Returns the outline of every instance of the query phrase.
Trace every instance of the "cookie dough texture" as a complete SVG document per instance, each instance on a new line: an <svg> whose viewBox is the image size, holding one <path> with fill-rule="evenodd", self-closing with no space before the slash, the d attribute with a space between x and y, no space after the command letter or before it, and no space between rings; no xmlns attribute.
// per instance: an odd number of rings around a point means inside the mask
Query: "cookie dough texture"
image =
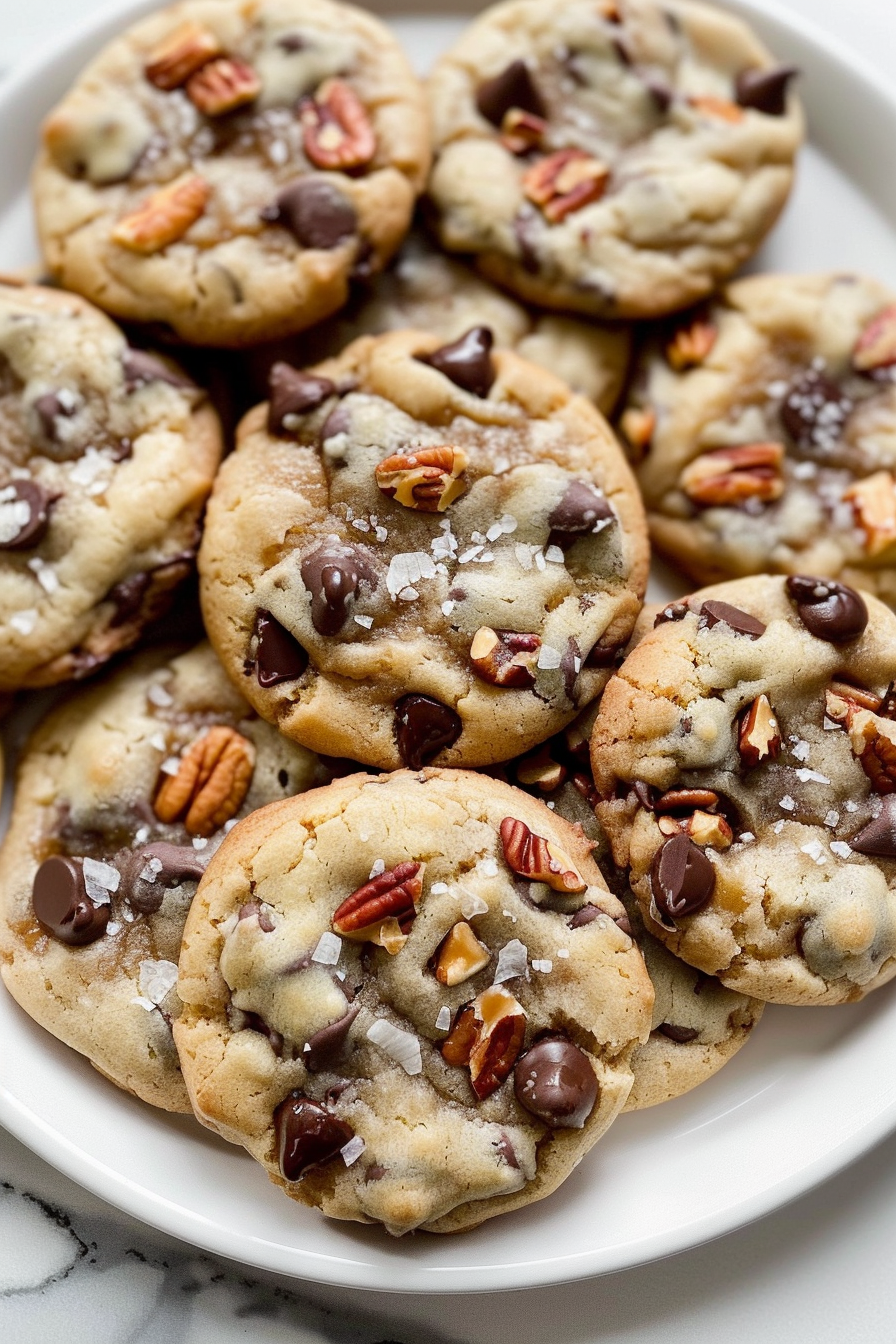
<svg viewBox="0 0 896 1344"><path fill-rule="evenodd" d="M545 371L504 350L478 354L450 376L425 361L445 350L432 335L407 332L359 339L338 359L319 365L305 387L314 409L291 415L277 433L270 433L271 406L258 406L241 423L237 451L223 464L208 511L200 562L203 609L209 634L227 670L263 716L309 748L382 767L486 764L511 757L556 732L599 693L640 609L648 562L641 504L620 448L595 408ZM460 491L439 512L400 502L377 486L376 468L386 461L435 449L459 450L468 465L445 488ZM476 634L485 629L528 640L521 681L499 684L485 662L474 668L471 652ZM257 637L269 616L292 649L293 667L272 666ZM341 570L339 591L322 603L322 554ZM573 520L569 491L606 517ZM484 377L489 390L469 391L471 370ZM443 728L438 742L426 738L433 713ZM560 535L559 524L582 529Z"/></svg>
<svg viewBox="0 0 896 1344"><path fill-rule="evenodd" d="M325 0L186 0L138 22L101 51L46 122L33 181L36 216L47 265L63 282L123 318L166 323L183 339L192 343L237 346L299 330L329 315L345 302L352 272L370 273L382 266L403 238L429 166L428 126L422 91L397 43L379 21L359 9ZM155 214L134 244L122 239L121 226L151 201ZM174 204L157 194L170 188L180 193ZM227 102L248 87L248 101ZM310 143L323 130L320 149Z"/></svg>
<svg viewBox="0 0 896 1344"><path fill-rule="evenodd" d="M171 1034L171 1024L181 1009L175 985L182 927L202 869L224 834L221 827L200 838L179 822L162 824L152 806L164 774L203 733L222 725L236 730L255 758L249 786L235 817L327 778L314 756L286 740L254 714L229 683L207 644L183 654L144 653L111 678L72 697L45 720L29 743L20 764L13 815L0 856L0 974L13 997L45 1029L86 1056L111 1081L145 1101L168 1110L190 1112ZM100 879L118 888L106 894L110 916L101 937L84 946L68 946L37 923L31 892L39 865L52 853L93 859L109 867Z"/></svg>
<svg viewBox="0 0 896 1344"><path fill-rule="evenodd" d="M591 741L599 813L619 865L628 869L646 927L676 955L735 990L768 1001L796 1004L829 1004L857 1000L896 973L896 876L890 841L870 845L859 838L872 821L874 831L887 830L892 724L880 699L893 678L894 615L873 597L864 597L869 621L862 632L839 642L810 633L781 578L762 576L708 588L669 608L668 618L638 644L605 691ZM676 827L693 837L682 893L694 899L694 907L674 916L658 908L663 889L652 866L662 845L682 842ZM766 751L739 745L747 717L762 696L766 697ZM766 627L757 637L736 631L711 605L722 601ZM837 680L850 683L878 713L827 695ZM697 895L698 880L706 878L711 889Z"/></svg>
<svg viewBox="0 0 896 1344"><path fill-rule="evenodd" d="M222 1136L247 1148L289 1195L334 1217L383 1224L395 1235L420 1227L439 1232L458 1231L545 1196L563 1180L620 1111L631 1085L630 1048L648 1032L652 993L638 949L614 922L624 911L607 890L581 837L540 803L497 781L465 772L428 770L343 780L293 801L268 807L234 829L212 861L195 900L184 937L179 990L186 1006L174 1032L197 1116ZM494 984L525 1013L524 1053L544 1033L572 1042L598 1082L597 1099L582 1128L549 1126L517 1102L512 1073L482 1101L472 1089L467 1067L449 1064L440 1051L450 1028L437 1026ZM332 918L343 900L377 872L419 862L422 889L405 944L393 952L344 937L331 952ZM352 1147L292 1182L282 1179L272 1116L295 1091L323 1107L352 1134ZM505 859L498 830L508 815L563 849L588 888L572 896L546 891L514 877ZM484 968L451 988L439 982L429 962L456 923L467 919L490 958ZM320 1030L343 1019L354 1012L341 1041L319 1058ZM571 912L588 901L599 902L605 913L581 929L570 928ZM404 1034L406 1068L389 1049L397 1048L384 1023ZM239 1029L246 1011L263 1020L265 1031ZM504 965L515 943L522 960ZM271 1046L271 1032L283 1037L279 1054Z"/></svg>
<svg viewBox="0 0 896 1344"><path fill-rule="evenodd" d="M171 364L130 348L121 330L78 296L6 281L0 284L0 691L48 685L89 674L118 650L131 645L193 565L201 511L221 457L219 421L200 390Z"/></svg>
<svg viewBox="0 0 896 1344"><path fill-rule="evenodd" d="M877 282L852 274L754 276L731 284L708 309L644 345L636 368L625 424L638 426L638 412L653 419L652 439L637 469L654 543L700 583L762 572L821 574L868 590L891 605L896 604L896 393L892 373L896 358L896 295ZM683 367L673 368L689 335L699 344Z"/></svg>
<svg viewBox="0 0 896 1344"><path fill-rule="evenodd" d="M795 156L803 137L803 117L795 97L786 96L775 114L739 104L738 76L775 68L771 56L741 21L691 0L621 0L603 5L587 0L512 0L487 10L437 64L428 83L437 155L429 189L444 247L477 254L484 273L528 301L608 317L654 317L702 299L751 255L774 223L790 192ZM543 122L517 147L512 121L519 104ZM523 63L526 74L506 77L513 63ZM570 150L576 161L555 157Z"/></svg>

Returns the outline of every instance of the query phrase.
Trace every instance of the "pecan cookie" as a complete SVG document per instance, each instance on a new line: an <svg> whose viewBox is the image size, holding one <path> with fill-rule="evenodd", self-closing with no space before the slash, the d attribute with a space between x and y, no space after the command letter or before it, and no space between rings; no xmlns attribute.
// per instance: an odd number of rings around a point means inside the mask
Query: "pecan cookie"
<svg viewBox="0 0 896 1344"><path fill-rule="evenodd" d="M226 668L261 714L306 746L380 767L488 764L527 749L570 721L601 689L638 613L648 563L642 508L624 456L598 411L549 374L508 351L491 351L491 330L477 327L449 346L416 331L361 338L337 358L306 374L280 363L271 371L271 401L253 410L241 424L237 451L225 462L210 503L200 560L203 607L209 634Z"/></svg>
<svg viewBox="0 0 896 1344"><path fill-rule="evenodd" d="M776 1003L826 1004L857 1000L896 974L896 699L896 618L887 606L836 581L803 576L759 576L709 588L661 610L657 627L638 644L605 691L591 741L598 815L607 832L617 864L627 868L647 926L674 953L730 988Z"/></svg>
<svg viewBox="0 0 896 1344"><path fill-rule="evenodd" d="M221 457L220 425L204 394L173 365L128 345L121 330L77 295L0 280L0 692L45 685L87 675L136 640L145 626L163 611L177 587L192 571L201 511Z"/></svg>
<svg viewBox="0 0 896 1344"><path fill-rule="evenodd" d="M616 923L625 911L606 888L581 836L540 803L498 781L466 772L428 770L345 780L254 814L228 836L203 878L185 930L178 985L185 1009L175 1025L175 1038L196 1115L222 1136L245 1147L289 1195L336 1218L382 1223L391 1232L461 1230L550 1194L598 1139L621 1109L631 1085L630 1049L649 1029L652 990L638 949ZM576 911L599 906L596 919L576 925Z"/></svg>
<svg viewBox="0 0 896 1344"><path fill-rule="evenodd" d="M777 64L740 20L691 0L556 0L511 0L487 10L437 64L429 81L436 159L429 189L442 242L448 249L477 253L484 273L519 295L540 304L608 317L653 317L702 299L751 255L774 223L790 192L794 159L803 137L803 116L788 87L795 70Z"/></svg>
<svg viewBox="0 0 896 1344"><path fill-rule="evenodd" d="M800 276L760 275L731 284L707 310L689 316L644 347L621 426L633 449L655 543L700 582L761 572L810 572L856 584L896 606L896 296L876 282L850 274Z"/></svg>
<svg viewBox="0 0 896 1344"><path fill-rule="evenodd" d="M174 1111L190 1111L171 1035L171 1023L181 1009L175 986L182 927L198 881L228 827L254 808L324 781L328 777L314 755L289 742L256 716L229 683L210 648L205 643L182 655L142 654L110 680L72 697L43 723L27 747L20 767L12 821L0 855L0 974L15 999L41 1026L86 1056L103 1075L147 1102Z"/></svg>
<svg viewBox="0 0 896 1344"><path fill-rule="evenodd" d="M187 342L233 347L299 330L331 314L346 301L350 279L381 268L404 236L430 163L424 94L397 43L381 23L357 8L326 0L186 0L138 22L105 48L46 122L33 184L36 216L47 265L66 284L124 318L165 323Z"/></svg>

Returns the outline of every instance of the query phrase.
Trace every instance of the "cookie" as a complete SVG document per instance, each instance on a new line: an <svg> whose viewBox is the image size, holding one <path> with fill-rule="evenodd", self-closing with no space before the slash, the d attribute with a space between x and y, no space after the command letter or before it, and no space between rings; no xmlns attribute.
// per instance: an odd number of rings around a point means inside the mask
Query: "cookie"
<svg viewBox="0 0 896 1344"><path fill-rule="evenodd" d="M495 780L467 772L428 770L349 779L255 813L229 835L207 870L185 928L179 985L185 1008L175 1025L175 1039L197 1117L222 1136L247 1148L288 1195L333 1217L382 1224L391 1232L462 1230L551 1193L602 1134L623 1105L631 1084L630 1048L649 1031L652 990L637 947L615 922L625 914L602 880L580 835L538 802ZM599 905L599 917L576 927L576 910Z"/></svg>
<svg viewBox="0 0 896 1344"><path fill-rule="evenodd" d="M0 282L0 692L47 685L91 673L119 650L129 646L170 601L177 586L192 572L201 512L221 457L219 420L202 393L175 365L129 346L121 330L78 296L40 287Z"/></svg>
<svg viewBox="0 0 896 1344"><path fill-rule="evenodd" d="M111 1081L153 1105L176 1111L190 1111L170 1031L181 1007L175 986L182 929L197 883L227 829L253 809L329 778L314 756L289 742L256 716L229 683L210 648L205 643L181 655L156 651L136 658L112 678L67 700L38 728L21 761L10 829L0 854L0 974L13 997L43 1027L87 1057Z"/></svg>
<svg viewBox="0 0 896 1344"><path fill-rule="evenodd" d="M46 263L62 283L127 319L164 324L186 342L235 347L297 331L331 314L346 301L350 279L377 271L401 242L428 170L430 153L423 92L394 38L380 22L353 6L319 0L184 0L136 23L102 50L44 124L42 147L33 178L35 212Z"/></svg>
<svg viewBox="0 0 896 1344"><path fill-rule="evenodd" d="M709 588L661 610L658 626L638 644L604 692L591 743L598 811L619 865L628 868L647 928L678 956L728 987L767 1001L797 1004L828 1004L857 1000L896 974L896 813L891 805L896 781L896 732L893 690L896 617L886 605L835 581L801 576L759 576Z"/></svg>
<svg viewBox="0 0 896 1344"><path fill-rule="evenodd" d="M874 281L850 274L798 276L758 275L730 285L713 304L650 341L641 353L628 407L620 420L632 445L655 544L699 582L708 582L762 572L821 574L865 589L896 606L896 295Z"/></svg>
<svg viewBox="0 0 896 1344"><path fill-rule="evenodd" d="M487 764L516 755L560 729L599 693L639 611L647 565L642 506L620 449L598 411L549 374L508 351L492 350L491 330L477 327L446 347L430 334L407 332L358 339L340 357L304 374L282 363L272 368L270 403L255 408L241 423L237 451L225 462L210 502L200 560L203 607L209 634L226 668L264 718L310 748L382 768Z"/></svg>
<svg viewBox="0 0 896 1344"><path fill-rule="evenodd" d="M795 70L778 65L742 21L691 0L558 0L511 0L485 11L437 64L428 81L436 157L429 190L443 246L477 254L483 273L528 301L609 318L648 318L675 311L706 296L754 252L779 215L791 188L794 159L803 138L803 113L788 88Z"/></svg>

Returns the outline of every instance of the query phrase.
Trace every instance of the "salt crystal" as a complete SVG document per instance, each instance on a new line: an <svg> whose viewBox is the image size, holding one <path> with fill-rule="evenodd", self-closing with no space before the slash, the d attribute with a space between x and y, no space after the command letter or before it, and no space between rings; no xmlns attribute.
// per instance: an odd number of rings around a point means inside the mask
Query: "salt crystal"
<svg viewBox="0 0 896 1344"><path fill-rule="evenodd" d="M514 547L514 553L519 564L526 570L531 570L533 565L531 548L527 545L523 543L517 543Z"/></svg>
<svg viewBox="0 0 896 1344"><path fill-rule="evenodd" d="M546 563L541 548L536 548L534 555L534 559L536 567L539 571L544 571L546 567Z"/></svg>
<svg viewBox="0 0 896 1344"><path fill-rule="evenodd" d="M474 563L484 564L491 563L494 561L494 554L490 551L485 551L479 556L475 558Z"/></svg>
<svg viewBox="0 0 896 1344"><path fill-rule="evenodd" d="M546 974L551 973L553 968L553 962L549 959L533 959L531 964L533 969L538 972Z"/></svg>
<svg viewBox="0 0 896 1344"><path fill-rule="evenodd" d="M140 961L138 982L140 994L155 1005L160 1004L177 983L178 971L176 964L166 960L157 960L145 959Z"/></svg>
<svg viewBox="0 0 896 1344"><path fill-rule="evenodd" d="M517 917L510 910L506 909L502 909L502 914L512 922L515 923L517 922Z"/></svg>
<svg viewBox="0 0 896 1344"><path fill-rule="evenodd" d="M110 865L85 856L82 862L82 870L87 894L95 904L106 904L110 902L110 893L117 892L121 880L121 876L118 870Z"/></svg>
<svg viewBox="0 0 896 1344"><path fill-rule="evenodd" d="M354 1135L340 1150L342 1156L346 1166L349 1167L358 1159L365 1149L365 1141L359 1135Z"/></svg>
<svg viewBox="0 0 896 1344"><path fill-rule="evenodd" d="M837 856L846 859L851 857L853 852L850 846L845 841L836 840L831 842L830 847L831 851Z"/></svg>
<svg viewBox="0 0 896 1344"><path fill-rule="evenodd" d="M800 847L800 852L807 854L819 866L824 864L826 860L821 843L818 839L815 839Z"/></svg>
<svg viewBox="0 0 896 1344"><path fill-rule="evenodd" d="M802 762L807 762L810 752L810 745L806 740L798 739L793 739L792 755L798 760Z"/></svg>
<svg viewBox="0 0 896 1344"><path fill-rule="evenodd" d="M352 524L353 528L359 531L366 533L371 530L369 522L361 518L353 520Z"/></svg>
<svg viewBox="0 0 896 1344"><path fill-rule="evenodd" d="M159 768L161 772L170 775L177 775L180 768L181 762L179 757L174 756L166 759Z"/></svg>
<svg viewBox="0 0 896 1344"><path fill-rule="evenodd" d="M155 749L161 752L165 752L167 748L167 743L165 737L161 732L157 732L149 738L149 744Z"/></svg>
<svg viewBox="0 0 896 1344"><path fill-rule="evenodd" d="M383 525L377 525L375 531L376 539L381 543L386 541L388 537L388 531Z"/></svg>
<svg viewBox="0 0 896 1344"><path fill-rule="evenodd" d="M488 856L479 861L478 867L485 876L492 877L497 876L498 872L498 865L494 858Z"/></svg>
<svg viewBox="0 0 896 1344"><path fill-rule="evenodd" d="M831 782L829 778L818 772L810 769L804 768L796 771L796 775L801 782L816 782L822 784L830 784Z"/></svg>
<svg viewBox="0 0 896 1344"><path fill-rule="evenodd" d="M450 1010L447 1006L443 1005L440 1009L435 1022L436 1029L440 1031L445 1031L449 1030L451 1022L451 1014Z"/></svg>
<svg viewBox="0 0 896 1344"><path fill-rule="evenodd" d="M561 548L555 545L549 545L544 553L545 558L548 562L561 564L565 563L565 557Z"/></svg>
<svg viewBox="0 0 896 1344"><path fill-rule="evenodd" d="M562 656L560 652L549 645L543 644L539 651L537 662L537 667L542 670L552 670L557 669L561 666Z"/></svg>
<svg viewBox="0 0 896 1344"><path fill-rule="evenodd" d="M368 615L355 615L353 619L355 623L364 628L369 630L373 624L373 617Z"/></svg>
<svg viewBox="0 0 896 1344"><path fill-rule="evenodd" d="M784 825L786 824L784 818L775 823L773 829L775 834L780 834L783 829Z"/></svg>
<svg viewBox="0 0 896 1344"><path fill-rule="evenodd" d="M499 521L503 533L506 535L513 533L518 527L518 522L514 515L505 512Z"/></svg>
<svg viewBox="0 0 896 1344"><path fill-rule="evenodd" d="M853 800L848 800L845 804L846 811L850 813L854 813L858 811L858 806Z"/></svg>
<svg viewBox="0 0 896 1344"><path fill-rule="evenodd" d="M105 931L107 935L114 935L120 932L122 925L117 921L109 921L106 926L106 930Z"/></svg>
<svg viewBox="0 0 896 1344"><path fill-rule="evenodd" d="M779 806L784 810L791 812L795 810L796 804L793 798L789 795L785 795L779 802Z"/></svg>
<svg viewBox="0 0 896 1344"><path fill-rule="evenodd" d="M832 731L837 730L842 726L836 721L831 719L825 714L823 722L824 731Z"/></svg>
<svg viewBox="0 0 896 1344"><path fill-rule="evenodd" d="M416 600L419 596L418 590L410 586L407 586L398 593L398 599L406 602Z"/></svg>
<svg viewBox="0 0 896 1344"><path fill-rule="evenodd" d="M208 840L205 838L195 837L192 841L193 849L199 851L204 850L208 844Z"/></svg>
<svg viewBox="0 0 896 1344"><path fill-rule="evenodd" d="M470 538L471 542L484 545L486 540L486 538L479 531L473 531Z"/></svg>
<svg viewBox="0 0 896 1344"><path fill-rule="evenodd" d="M385 861L381 858L377 858L374 863L371 869L368 880L371 880L385 871Z"/></svg>
<svg viewBox="0 0 896 1344"><path fill-rule="evenodd" d="M26 636L30 635L33 631L36 625L38 617L38 613L36 609L26 609L15 613L10 617L9 622L13 629Z"/></svg>
<svg viewBox="0 0 896 1344"><path fill-rule="evenodd" d="M501 536L503 530L499 522L491 525L485 534L487 542L493 542Z"/></svg>
<svg viewBox="0 0 896 1344"><path fill-rule="evenodd" d="M141 826L137 831L134 837L135 843L139 845L144 843L148 840L150 832L148 826Z"/></svg>
<svg viewBox="0 0 896 1344"><path fill-rule="evenodd" d="M454 601L450 600L447 600L441 604L441 608L442 614L448 617L451 615L456 605Z"/></svg>
<svg viewBox="0 0 896 1344"><path fill-rule="evenodd" d="M433 559L424 552L399 553L392 557L387 575L387 588L394 600L405 589L414 585L423 579L435 578L437 572Z"/></svg>
<svg viewBox="0 0 896 1344"><path fill-rule="evenodd" d="M833 809L828 811L824 819L824 824L829 827L832 828L836 827L840 818L840 813Z"/></svg>
<svg viewBox="0 0 896 1344"><path fill-rule="evenodd" d="M497 985L511 979L525 975L527 971L528 951L527 946L517 939L513 939L500 949L493 983Z"/></svg>
<svg viewBox="0 0 896 1344"><path fill-rule="evenodd" d="M738 840L742 843L749 843L755 840L755 834L749 831L745 831L738 836Z"/></svg>
<svg viewBox="0 0 896 1344"><path fill-rule="evenodd" d="M60 584L56 572L39 557L34 557L27 562L29 568L34 574L39 584L48 595L52 595L59 590Z"/></svg>
<svg viewBox="0 0 896 1344"><path fill-rule="evenodd" d="M480 914L486 913L489 909L488 905L477 893L465 892L461 907L461 912L465 918L470 919Z"/></svg>
<svg viewBox="0 0 896 1344"><path fill-rule="evenodd" d="M341 955L342 941L338 936L328 930L321 934L311 958L312 962L324 965L336 965Z"/></svg>
<svg viewBox="0 0 896 1344"><path fill-rule="evenodd" d="M439 895L447 893L448 887L446 883L442 882L436 882L429 888L432 895Z"/></svg>
<svg viewBox="0 0 896 1344"><path fill-rule="evenodd" d="M458 558L458 564L463 565L469 563L485 548L481 545L475 545L464 551Z"/></svg>
<svg viewBox="0 0 896 1344"><path fill-rule="evenodd" d="M147 698L152 705L161 708L166 708L174 705L174 700L170 693L160 684L154 683L149 688L147 692Z"/></svg>
<svg viewBox="0 0 896 1344"><path fill-rule="evenodd" d="M556 952L556 957L563 959L568 959L570 954L569 953L569 949L564 947L565 948L558 948Z"/></svg>
<svg viewBox="0 0 896 1344"><path fill-rule="evenodd" d="M422 1059L419 1039L414 1035L398 1028L383 1018L377 1018L366 1032L367 1038L384 1050L392 1058L410 1075L422 1073Z"/></svg>

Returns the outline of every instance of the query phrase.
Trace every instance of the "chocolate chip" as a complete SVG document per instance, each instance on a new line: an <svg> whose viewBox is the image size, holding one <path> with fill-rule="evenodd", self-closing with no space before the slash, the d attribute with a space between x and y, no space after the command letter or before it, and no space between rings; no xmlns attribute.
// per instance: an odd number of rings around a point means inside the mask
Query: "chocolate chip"
<svg viewBox="0 0 896 1344"><path fill-rule="evenodd" d="M502 1130L499 1137L493 1144L499 1157L505 1161L507 1165L516 1170L519 1170L519 1163L515 1150L509 1137L506 1131Z"/></svg>
<svg viewBox="0 0 896 1344"><path fill-rule="evenodd" d="M573 637L568 637L564 652L561 657L560 669L563 677L564 690L568 699L573 700L578 676L582 666L581 652L577 642Z"/></svg>
<svg viewBox="0 0 896 1344"><path fill-rule="evenodd" d="M122 873L124 893L130 905L142 913L155 913L162 905L165 891L186 882L198 883L204 875L207 859L191 846L182 846L163 841L159 841L138 848L131 852L125 851L115 859ZM153 874L152 880L140 876L148 868ZM157 870L153 865L153 861L162 865Z"/></svg>
<svg viewBox="0 0 896 1344"><path fill-rule="evenodd" d="M193 552L186 553L149 571L142 571L128 577L112 587L103 599L114 604L115 610L109 621L110 628L116 629L123 626L137 624L142 626L166 614L174 597L174 591L193 571Z"/></svg>
<svg viewBox="0 0 896 1344"><path fill-rule="evenodd" d="M34 403L34 409L38 417L42 431L46 438L53 440L56 436L56 420L60 417L71 417L77 409L77 401L71 393L64 393L48 392L37 398Z"/></svg>
<svg viewBox="0 0 896 1344"><path fill-rule="evenodd" d="M364 1178L366 1183L375 1182L381 1180L386 1175L387 1169L383 1166L379 1164L372 1164L366 1168Z"/></svg>
<svg viewBox="0 0 896 1344"><path fill-rule="evenodd" d="M454 342L447 344L428 354L414 356L418 361L434 368L462 389L480 398L487 396L495 380L496 372L490 353L494 339L491 329L485 326L478 326L471 329Z"/></svg>
<svg viewBox="0 0 896 1344"><path fill-rule="evenodd" d="M357 232L357 216L351 201L331 183L310 175L288 185L279 192L273 204L261 211L262 220L281 224L293 234L302 247L331 251Z"/></svg>
<svg viewBox="0 0 896 1344"><path fill-rule="evenodd" d="M530 274L537 274L540 269L540 258L538 242L544 228L541 219L532 208L524 206L518 212L513 221L513 229L520 255L520 263L524 271Z"/></svg>
<svg viewBox="0 0 896 1344"><path fill-rule="evenodd" d="M617 643L612 643L605 645L600 642L594 645L584 661L584 666L588 668L605 668L613 666L618 662L624 645Z"/></svg>
<svg viewBox="0 0 896 1344"><path fill-rule="evenodd" d="M896 720L896 682L891 681L885 691L876 712L879 717L892 720Z"/></svg>
<svg viewBox="0 0 896 1344"><path fill-rule="evenodd" d="M324 541L301 562L301 572L303 583L311 595L311 617L315 630L323 636L335 636L348 620L354 600L363 581L374 591L378 584L375 566L358 546L340 543L336 536Z"/></svg>
<svg viewBox="0 0 896 1344"><path fill-rule="evenodd" d="M614 921L619 929L630 938L634 939L634 933L630 919L626 913L615 918Z"/></svg>
<svg viewBox="0 0 896 1344"><path fill-rule="evenodd" d="M888 794L883 797L880 812L866 826L847 842L852 850L869 856L892 859L896 858L896 795Z"/></svg>
<svg viewBox="0 0 896 1344"><path fill-rule="evenodd" d="M654 857L650 872L650 882L656 906L661 915L670 920L691 914L703 907L711 899L716 879L715 870L703 851L682 831L664 842Z"/></svg>
<svg viewBox="0 0 896 1344"><path fill-rule="evenodd" d="M129 394L140 387L153 382L161 382L177 388L186 389L194 389L195 385L184 373L171 367L161 359L145 351L127 348L122 356L122 364L126 390Z"/></svg>
<svg viewBox="0 0 896 1344"><path fill-rule="evenodd" d="M616 521L616 514L603 494L592 483L582 480L574 480L568 484L561 499L548 517L550 532L549 543L566 550L582 535L599 531L611 521Z"/></svg>
<svg viewBox="0 0 896 1344"><path fill-rule="evenodd" d="M352 1128L318 1103L296 1091L290 1094L274 1111L273 1117L280 1169L285 1180L297 1181L311 1168L323 1165L333 1159L355 1134Z"/></svg>
<svg viewBox="0 0 896 1344"><path fill-rule="evenodd" d="M420 694L410 694L401 698L395 705L395 731L398 750L403 763L414 771L420 769L432 760L444 749L454 744L462 733L463 724L456 712L436 699Z"/></svg>
<svg viewBox="0 0 896 1344"><path fill-rule="evenodd" d="M342 1018L325 1026L309 1037L302 1057L308 1071L313 1073L329 1068L340 1056L345 1045L352 1024L360 1011L360 1005L352 1007Z"/></svg>
<svg viewBox="0 0 896 1344"><path fill-rule="evenodd" d="M642 780L635 781L633 788L635 795L640 805L647 810L653 810L655 805L655 794L653 788Z"/></svg>
<svg viewBox="0 0 896 1344"><path fill-rule="evenodd" d="M569 921L569 928L574 929L586 926L592 922L605 912L598 907L592 904L586 904L574 913Z"/></svg>
<svg viewBox="0 0 896 1344"><path fill-rule="evenodd" d="M338 403L328 415L321 428L319 437L321 443L349 431L351 423L351 413L349 407L342 403Z"/></svg>
<svg viewBox="0 0 896 1344"><path fill-rule="evenodd" d="M868 622L867 607L859 594L852 588L833 580L804 576L790 576L786 582L787 594L796 606L799 617L810 633L816 637L832 644L844 644L856 639L864 632Z"/></svg>
<svg viewBox="0 0 896 1344"><path fill-rule="evenodd" d="M278 361L271 368L268 380L269 402L267 425L268 433L277 436L291 432L297 427L294 423L286 424L287 417L297 417L310 413L336 393L336 386L331 380L303 372L282 361Z"/></svg>
<svg viewBox="0 0 896 1344"><path fill-rule="evenodd" d="M533 1045L516 1064L514 1071L514 1091L520 1105L552 1128L582 1128L593 1109L598 1097L598 1082L592 1066L583 1052L570 1042L561 1038L546 1038Z"/></svg>
<svg viewBox="0 0 896 1344"><path fill-rule="evenodd" d="M677 602L668 605L661 610L654 619L654 629L666 623L679 621L685 618L688 614L690 609L687 602Z"/></svg>
<svg viewBox="0 0 896 1344"><path fill-rule="evenodd" d="M248 901L241 906L238 913L238 920L242 921L253 918L257 918L260 929L264 932L269 933L274 931L275 925L271 920L268 912L258 901ZM296 964L285 969L289 970L306 969L308 964L301 967Z"/></svg>
<svg viewBox="0 0 896 1344"><path fill-rule="evenodd" d="M270 1027L260 1015L246 1010L244 1014L243 1029L250 1030L267 1037L273 1052L278 1058L283 1056L284 1039L281 1033Z"/></svg>
<svg viewBox="0 0 896 1344"><path fill-rule="evenodd" d="M255 623L256 651L254 663L256 678L261 688L268 688L285 681L299 679L308 667L308 654L289 632L268 611L258 610Z"/></svg>
<svg viewBox="0 0 896 1344"><path fill-rule="evenodd" d="M845 425L853 409L853 403L831 379L819 369L811 368L796 377L790 385L781 405L780 415L784 428L799 448L806 452L832 450L838 445Z"/></svg>
<svg viewBox="0 0 896 1344"><path fill-rule="evenodd" d="M786 113L786 96L790 82L800 73L797 67L789 65L769 68L755 68L742 71L737 77L735 83L736 101L741 107L755 109L767 115L779 117Z"/></svg>
<svg viewBox="0 0 896 1344"><path fill-rule="evenodd" d="M0 550L20 550L35 547L45 536L49 523L49 509L58 496L53 496L34 480L15 480L0 489Z"/></svg>
<svg viewBox="0 0 896 1344"><path fill-rule="evenodd" d="M657 110L660 114L665 115L669 110L673 101L673 91L667 84L652 76L644 76L644 82L645 86L653 101Z"/></svg>
<svg viewBox="0 0 896 1344"><path fill-rule="evenodd" d="M32 900L35 915L43 929L68 946L82 946L95 941L104 934L110 915L110 903L96 904L87 894L84 881L82 860L58 855L54 855L44 861L37 870L33 883Z"/></svg>
<svg viewBox="0 0 896 1344"><path fill-rule="evenodd" d="M727 624L737 635L744 635L751 639L756 639L762 636L767 629L766 625L742 610L725 602L714 600L703 601L700 611L699 628L710 629L721 623Z"/></svg>
<svg viewBox="0 0 896 1344"><path fill-rule="evenodd" d="M516 108L542 118L547 110L526 63L520 59L516 59L497 75L481 84L476 92L476 106L481 115L496 126L500 126L507 111Z"/></svg>
<svg viewBox="0 0 896 1344"><path fill-rule="evenodd" d="M662 1023L655 1029L661 1034L673 1041L677 1043L688 1043L696 1039L699 1034L698 1030L691 1028L684 1027L669 1023Z"/></svg>
<svg viewBox="0 0 896 1344"><path fill-rule="evenodd" d="M287 33L278 38L276 45L282 50L288 54L293 54L306 49L306 40L298 33Z"/></svg>

